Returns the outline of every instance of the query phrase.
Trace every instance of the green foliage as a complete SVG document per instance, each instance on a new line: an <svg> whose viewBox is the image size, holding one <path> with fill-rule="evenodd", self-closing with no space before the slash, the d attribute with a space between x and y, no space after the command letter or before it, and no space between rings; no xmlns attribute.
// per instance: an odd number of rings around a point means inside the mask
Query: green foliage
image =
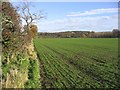
<svg viewBox="0 0 120 90"><path fill-rule="evenodd" d="M3 65L2 63L2 80L4 81L8 78L7 74L8 75L14 74L10 72L13 70L17 70L17 73L15 74L19 77L14 76L15 77L12 77L15 82L16 82L16 86L19 82L24 83L20 81L22 78L23 76L23 79L28 77L24 75L28 75L26 74L28 73L29 59L27 57L23 56L21 55L23 54L18 54L17 56L16 54L16 58L15 56L12 61L9 62L11 63L5 63L6 60L4 60L4 64L2 61ZM23 75L21 78L17 78L20 77L17 75L22 74ZM3 84L4 85L5 81ZM2 86L4 87L6 86ZM22 87L24 87L23 85ZM12 85L11 86L12 88Z"/></svg>
<svg viewBox="0 0 120 90"><path fill-rule="evenodd" d="M44 81L46 87L59 88L114 88L118 87L118 79L119 75L118 70L118 39L116 38L107 38L109 39L103 38L96 39L88 38L48 38L44 39L35 39L34 42L37 49L41 57L40 58L43 63L45 71L44 69L45 76Z"/></svg>
<svg viewBox="0 0 120 90"><path fill-rule="evenodd" d="M22 54L18 54L17 56L16 54L16 59L12 61L16 64L16 65L18 69L19 69L24 72L24 71L28 72L28 68L30 64L29 61L28 57L27 57Z"/></svg>
<svg viewBox="0 0 120 90"><path fill-rule="evenodd" d="M8 88L12 88L16 87L19 88L23 88L25 83L27 82L26 87L30 87L35 88L41 87L40 86L39 78L40 80L39 66L37 60L30 60L29 57L30 57L29 52L29 46L27 46L28 42L28 40L30 36L26 35L23 35L20 30L21 30L21 26L20 17L16 10L15 9L10 2L3 2L2 5L2 11L0 13L0 17L2 20L2 30L1 28L2 36L2 43L3 49L2 47L3 54L2 54L3 56L1 62L2 60L2 71L3 71L2 75L3 79L2 77L3 88L10 87Z"/></svg>
<svg viewBox="0 0 120 90"><path fill-rule="evenodd" d="M28 79L29 79L27 83L25 84L25 88L40 88L40 75L38 74L40 74L39 70L39 66L37 60L32 60L31 58L30 62L28 75Z"/></svg>

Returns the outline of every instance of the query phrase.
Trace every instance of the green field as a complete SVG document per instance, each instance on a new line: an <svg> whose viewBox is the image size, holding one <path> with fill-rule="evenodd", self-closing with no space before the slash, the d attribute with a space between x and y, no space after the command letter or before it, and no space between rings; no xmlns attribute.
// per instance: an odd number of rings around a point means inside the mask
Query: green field
<svg viewBox="0 0 120 90"><path fill-rule="evenodd" d="M113 88L117 87L118 83L118 39L116 38L45 38L43 39L37 38L35 39L34 40L35 46L37 49L38 53L40 57L41 68L41 79L42 87L51 88Z"/></svg>

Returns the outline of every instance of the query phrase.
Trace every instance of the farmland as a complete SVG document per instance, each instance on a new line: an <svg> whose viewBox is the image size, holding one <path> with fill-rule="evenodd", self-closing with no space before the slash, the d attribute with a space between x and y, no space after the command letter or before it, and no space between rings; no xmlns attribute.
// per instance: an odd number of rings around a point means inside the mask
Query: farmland
<svg viewBox="0 0 120 90"><path fill-rule="evenodd" d="M114 88L118 86L118 39L116 38L69 38L37 38L33 40L38 53L40 59L41 83L43 84L41 84L43 88Z"/></svg>

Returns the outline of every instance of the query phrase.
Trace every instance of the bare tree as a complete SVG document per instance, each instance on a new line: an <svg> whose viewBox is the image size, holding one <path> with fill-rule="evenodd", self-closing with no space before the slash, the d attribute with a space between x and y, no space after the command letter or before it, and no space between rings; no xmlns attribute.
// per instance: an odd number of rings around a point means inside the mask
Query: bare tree
<svg viewBox="0 0 120 90"><path fill-rule="evenodd" d="M24 20L26 23L26 32L28 32L29 25L35 21L39 21L40 19L45 18L45 14L44 16L43 11L39 11L39 13L35 13L31 12L30 7L28 2L23 2L22 6L17 9L19 10L22 20Z"/></svg>

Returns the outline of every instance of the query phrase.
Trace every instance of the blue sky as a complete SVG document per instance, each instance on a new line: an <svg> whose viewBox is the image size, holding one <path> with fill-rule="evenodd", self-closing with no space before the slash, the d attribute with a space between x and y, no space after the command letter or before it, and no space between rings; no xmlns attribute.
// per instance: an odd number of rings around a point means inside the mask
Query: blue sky
<svg viewBox="0 0 120 90"><path fill-rule="evenodd" d="M106 2L35 2L33 3L32 1L31 5L34 6L30 8L32 8L32 11L37 12L37 10L44 10L45 13L47 13L47 18L48 20L57 19L61 19L66 17L66 14L69 14L71 12L81 12L88 11L94 9L109 8L116 8L118 7L118 3L116 2L110 2L112 3L108 2L110 3ZM105 15L109 15L111 14L107 14Z"/></svg>
<svg viewBox="0 0 120 90"><path fill-rule="evenodd" d="M113 31L111 30L118 27L117 23L118 21L117 13L118 13L117 7L118 9L118 3L116 2L33 2L29 5L31 5L31 12L38 12L39 10L43 10L47 17L47 19L44 19L39 22L36 23L38 26L40 32L52 32L69 31L79 31L83 30L98 31ZM14 5L18 5L18 3L14 3Z"/></svg>

